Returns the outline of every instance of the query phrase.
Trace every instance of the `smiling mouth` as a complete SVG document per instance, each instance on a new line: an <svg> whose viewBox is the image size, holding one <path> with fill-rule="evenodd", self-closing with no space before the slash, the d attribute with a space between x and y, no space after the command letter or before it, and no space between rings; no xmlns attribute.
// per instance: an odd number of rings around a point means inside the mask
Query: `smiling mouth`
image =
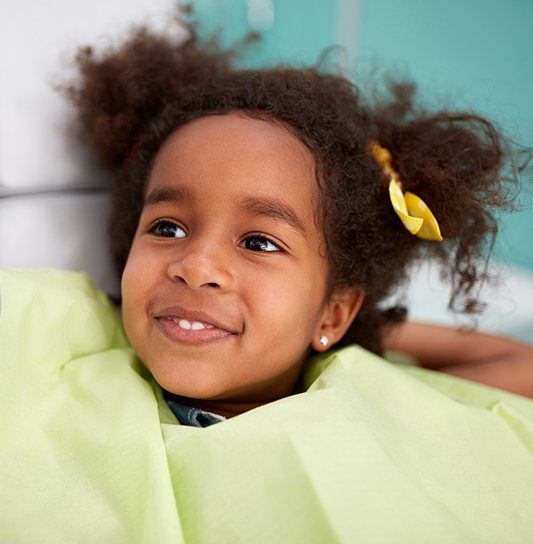
<svg viewBox="0 0 533 544"><path fill-rule="evenodd" d="M171 340L179 343L200 345L220 341L237 335L237 333L218 328L210 324L198 322L191 322L187 320L169 316L163 316L155 318L159 328L164 335Z"/></svg>
<svg viewBox="0 0 533 544"><path fill-rule="evenodd" d="M185 330L199 330L217 328L232 333L238 333L240 332L235 325L229 323L230 316L220 317L216 317L216 313L211 314L199 308L195 309L182 307L176 304L175 305L160 309L152 315L157 319L172 319ZM222 316L223 311L219 310L218 314ZM233 319L235 324L236 318Z"/></svg>
<svg viewBox="0 0 533 544"><path fill-rule="evenodd" d="M178 317L170 316L166 316L162 319L170 319L177 323L180 327L186 330L199 330L217 328L213 324L197 321L193 321Z"/></svg>

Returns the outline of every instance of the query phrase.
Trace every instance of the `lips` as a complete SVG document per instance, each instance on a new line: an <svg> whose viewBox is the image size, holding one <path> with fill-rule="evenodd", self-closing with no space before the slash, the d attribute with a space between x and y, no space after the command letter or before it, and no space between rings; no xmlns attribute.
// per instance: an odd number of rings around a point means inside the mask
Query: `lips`
<svg viewBox="0 0 533 544"><path fill-rule="evenodd" d="M234 325L225 322L201 310L189 310L183 307L174 305L174 306L165 308L157 311L154 315L155 319L166 318L181 318L190 321L196 321L211 325L217 328L232 334L239 334L238 328Z"/></svg>
<svg viewBox="0 0 533 544"><path fill-rule="evenodd" d="M168 339L174 342L196 346L217 344L222 341L237 337L237 335L225 330L215 327L198 330L184 329L171 318L161 317L155 320L159 329Z"/></svg>

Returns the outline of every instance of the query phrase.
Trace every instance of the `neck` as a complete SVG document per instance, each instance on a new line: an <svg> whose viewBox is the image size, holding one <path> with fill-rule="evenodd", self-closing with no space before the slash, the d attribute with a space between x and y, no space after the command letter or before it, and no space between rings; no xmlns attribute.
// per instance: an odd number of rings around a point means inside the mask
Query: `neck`
<svg viewBox="0 0 533 544"><path fill-rule="evenodd" d="M296 382L292 383L288 390L281 392L279 391L268 396L270 398L260 400L251 398L241 399L200 399L188 397L166 391L167 396L179 403L197 408L223 416L228 419L258 407L291 395L303 392L303 388L300 378Z"/></svg>
<svg viewBox="0 0 533 544"><path fill-rule="evenodd" d="M194 407L226 417L228 419L265 404L270 401L240 401L222 400L200 399L187 397L167 392L170 397L180 403L185 405Z"/></svg>

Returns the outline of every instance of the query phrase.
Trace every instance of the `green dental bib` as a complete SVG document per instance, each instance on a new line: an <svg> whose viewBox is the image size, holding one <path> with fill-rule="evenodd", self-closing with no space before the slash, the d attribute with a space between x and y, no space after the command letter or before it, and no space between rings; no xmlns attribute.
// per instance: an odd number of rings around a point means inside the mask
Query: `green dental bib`
<svg viewBox="0 0 533 544"><path fill-rule="evenodd" d="M206 428L181 426L164 400L159 386L133 353L124 334L119 312L85 274L55 270L0 270L0 543L192 543L211 544L437 543L522 544L533 542L533 400L425 369L388 362L354 345L309 359L304 371L305 392L276 401Z"/></svg>

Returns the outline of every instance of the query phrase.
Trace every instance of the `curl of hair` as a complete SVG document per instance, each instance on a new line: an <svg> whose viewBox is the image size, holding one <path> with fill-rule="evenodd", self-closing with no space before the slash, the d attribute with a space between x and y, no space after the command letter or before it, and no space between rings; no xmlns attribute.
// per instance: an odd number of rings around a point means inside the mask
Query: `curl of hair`
<svg viewBox="0 0 533 544"><path fill-rule="evenodd" d="M232 64L242 45L258 36L250 36L240 45L223 52L216 39L200 41L194 22L183 22L189 34L182 42L140 26L119 46L97 55L92 48L80 49L77 60L81 76L64 90L77 107L87 140L102 161L116 173L110 227L111 247L119 274L123 271L142 208L145 186L153 160L168 136L181 126L201 116L239 111L246 116L284 124L311 150L316 162L316 178L320 197L315 217L324 234L330 271L327 283L328 297L337 289L355 286L365 291L363 306L337 347L355 343L380 354L382 332L406 316L400 308L382 309L379 304L397 290L414 261L437 257L452 285L450 307L456 311L472 314L479 310L476 289L487 277L486 252L498 229L492 211L513 209L511 190L517 175L503 176L503 169L513 158L509 145L490 122L472 112L427 111L415 105L415 84L393 82L388 85L389 96L382 96L375 104L365 100L357 86L341 75L322 72L318 67L296 68L282 64L266 69L237 69ZM404 190L413 191L429 204L438 220L445 240L441 243L425 242L409 234L402 226L389 201L387 180L366 146L374 138L391 151L394 167L403 179Z"/></svg>

